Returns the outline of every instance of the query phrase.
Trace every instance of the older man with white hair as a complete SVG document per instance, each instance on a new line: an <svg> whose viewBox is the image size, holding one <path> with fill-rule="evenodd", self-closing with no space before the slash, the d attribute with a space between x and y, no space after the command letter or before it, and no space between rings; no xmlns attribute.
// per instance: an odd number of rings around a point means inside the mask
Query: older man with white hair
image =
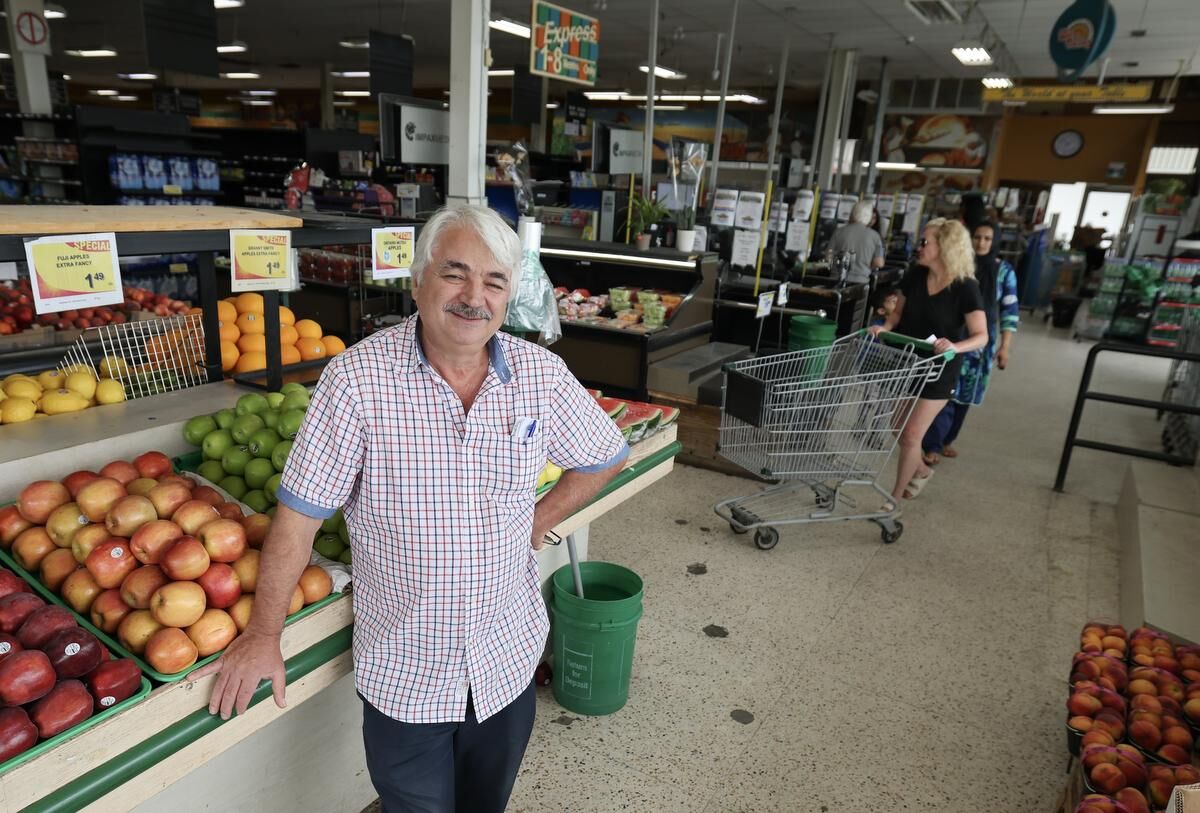
<svg viewBox="0 0 1200 813"><path fill-rule="evenodd" d="M413 295L419 314L368 338L331 361L321 376L283 476L277 513L263 547L253 613L247 628L219 660L192 675L219 673L210 703L210 713L243 713L261 678L271 679L277 705L284 704L284 668L279 643L287 607L321 521L344 505L354 565L354 675L363 706L367 767L387 813L503 813L532 729L535 703L532 677L545 645L548 623L534 554L550 529L589 501L618 471L628 451L621 434L557 356L536 345L498 332L518 285L522 253L516 236L497 214L483 207L441 208L422 229L414 252ZM566 469L556 488L535 506L535 481L547 458Z"/></svg>
<svg viewBox="0 0 1200 813"><path fill-rule="evenodd" d="M874 204L868 201L860 201L853 206L850 216L850 222L838 229L829 243L829 248L835 256L840 253L854 252L855 257L850 266L846 282L853 284L864 284L870 281L872 270L882 268L884 263L884 249L882 239L879 233L870 227L874 211Z"/></svg>

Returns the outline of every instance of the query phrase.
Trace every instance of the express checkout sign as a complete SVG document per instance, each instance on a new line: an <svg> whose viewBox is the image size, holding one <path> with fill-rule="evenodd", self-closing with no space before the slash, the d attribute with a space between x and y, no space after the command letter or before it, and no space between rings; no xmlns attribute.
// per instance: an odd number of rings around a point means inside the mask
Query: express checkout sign
<svg viewBox="0 0 1200 813"><path fill-rule="evenodd" d="M530 73L594 87L597 76L600 28L598 20L541 0L534 0L532 10L530 48Z"/></svg>

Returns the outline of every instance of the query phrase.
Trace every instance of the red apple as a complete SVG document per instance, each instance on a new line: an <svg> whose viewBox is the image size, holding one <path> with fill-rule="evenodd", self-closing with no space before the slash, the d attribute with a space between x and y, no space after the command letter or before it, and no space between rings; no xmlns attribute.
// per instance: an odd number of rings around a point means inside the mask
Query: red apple
<svg viewBox="0 0 1200 813"><path fill-rule="evenodd" d="M20 707L0 708L0 762L6 761L22 753L35 745L38 739L38 729L29 719L27 712Z"/></svg>
<svg viewBox="0 0 1200 813"><path fill-rule="evenodd" d="M223 502L216 507L221 518L234 520L240 522L244 514L241 508L237 503L231 502Z"/></svg>
<svg viewBox="0 0 1200 813"><path fill-rule="evenodd" d="M244 632L250 620L253 606L253 595L247 594L243 594L233 606L229 608L228 613L234 621L239 633Z"/></svg>
<svg viewBox="0 0 1200 813"><path fill-rule="evenodd" d="M149 492L148 496L154 507L160 519L169 519L185 503L192 499L192 492L184 483L174 482L159 483Z"/></svg>
<svg viewBox="0 0 1200 813"><path fill-rule="evenodd" d="M148 496L150 491L158 485L157 481L153 479L140 477L127 484L126 489L129 495Z"/></svg>
<svg viewBox="0 0 1200 813"><path fill-rule="evenodd" d="M106 709L134 695L141 686L141 671L135 662L129 659L118 659L104 662L84 679L99 709Z"/></svg>
<svg viewBox="0 0 1200 813"><path fill-rule="evenodd" d="M29 713L30 719L37 727L39 735L44 739L57 735L77 725L90 717L94 711L93 699L83 682L70 678L59 683L31 707Z"/></svg>
<svg viewBox="0 0 1200 813"><path fill-rule="evenodd" d="M141 655L145 650L146 643L155 632L163 628L153 617L149 610L134 610L122 620L118 628L118 639L126 650L136 655Z"/></svg>
<svg viewBox="0 0 1200 813"><path fill-rule="evenodd" d="M238 634L237 626L231 616L222 609L210 608L205 611L199 620L187 628L186 633L196 646L199 657L206 657L225 648Z"/></svg>
<svg viewBox="0 0 1200 813"><path fill-rule="evenodd" d="M145 478L158 479L170 473L172 469L172 463L166 455L159 451L149 451L140 455L133 460L133 464L140 476Z"/></svg>
<svg viewBox="0 0 1200 813"><path fill-rule="evenodd" d="M253 548L261 548L266 537L271 523L271 517L265 514L256 513L245 516L241 521L246 533L247 544Z"/></svg>
<svg viewBox="0 0 1200 813"><path fill-rule="evenodd" d="M199 578L208 568L211 563L210 557L200 540L185 535L167 547L160 557L159 564L165 574L172 580L181 581Z"/></svg>
<svg viewBox="0 0 1200 813"><path fill-rule="evenodd" d="M16 633L32 613L46 604L42 599L31 593L14 593L10 595L0 599L0 631L7 633Z"/></svg>
<svg viewBox="0 0 1200 813"><path fill-rule="evenodd" d="M45 524L53 510L63 504L71 501L70 493L67 488L57 481L41 480L32 483L24 488L19 495L17 506L20 513L25 519L34 524L41 525Z"/></svg>
<svg viewBox="0 0 1200 813"><path fill-rule="evenodd" d="M144 564L157 564L163 552L177 540L183 536L183 530L172 521L160 519L149 522L138 529L131 539L131 548L136 558Z"/></svg>
<svg viewBox="0 0 1200 813"><path fill-rule="evenodd" d="M90 618L93 625L107 634L111 635L116 633L121 621L134 609L123 600L121 590L114 588L105 591L98 595L92 603L90 610Z"/></svg>
<svg viewBox="0 0 1200 813"><path fill-rule="evenodd" d="M93 601L103 590L86 568L80 568L68 576L61 588L61 596L73 610L82 615L88 614Z"/></svg>
<svg viewBox="0 0 1200 813"><path fill-rule="evenodd" d="M69 502L58 507L51 513L46 526L46 532L57 546L65 548L70 547L76 534L89 524L77 503Z"/></svg>
<svg viewBox="0 0 1200 813"><path fill-rule="evenodd" d="M201 585L191 581L175 581L163 586L152 595L150 611L155 620L167 627L186 627L196 622L206 609L206 595Z"/></svg>
<svg viewBox="0 0 1200 813"><path fill-rule="evenodd" d="M208 553L211 560L215 562L231 563L240 558L247 548L245 530L239 522L226 519L218 519L203 526L200 530L198 536Z"/></svg>
<svg viewBox="0 0 1200 813"><path fill-rule="evenodd" d="M172 473L158 479L160 484L175 483L183 485L189 489L189 491L196 487L195 481L186 475Z"/></svg>
<svg viewBox="0 0 1200 813"><path fill-rule="evenodd" d="M51 552L57 549L55 543L43 528L39 526L34 526L23 532L13 543L12 554L18 565L30 572L36 572L42 560Z"/></svg>
<svg viewBox="0 0 1200 813"><path fill-rule="evenodd" d="M287 615L291 615L303 608L304 604L304 594L301 588L298 586L295 587L292 595L287 613Z"/></svg>
<svg viewBox="0 0 1200 813"><path fill-rule="evenodd" d="M93 633L79 626L75 626L57 631L40 647L48 656L60 680L82 677L96 668L109 657L107 651Z"/></svg>
<svg viewBox="0 0 1200 813"><path fill-rule="evenodd" d="M197 500L204 501L215 508L226 501L220 493L210 486L197 486L192 493L192 497Z"/></svg>
<svg viewBox="0 0 1200 813"><path fill-rule="evenodd" d="M162 674L173 674L183 671L195 663L198 657L198 651L196 646L184 630L172 627L167 627L153 634L145 646L145 657L150 666Z"/></svg>
<svg viewBox="0 0 1200 813"><path fill-rule="evenodd" d="M103 522L110 509L122 498L127 496L127 490L122 482L110 477L101 477L88 483L81 488L76 498L79 507L90 522Z"/></svg>
<svg viewBox="0 0 1200 813"><path fill-rule="evenodd" d="M47 605L35 609L24 621L16 634L23 649L41 649L47 640L63 629L73 628L78 625L75 616L66 608L55 605Z"/></svg>
<svg viewBox="0 0 1200 813"><path fill-rule="evenodd" d="M88 556L85 565L99 587L105 589L118 588L127 575L140 565L130 550L128 540L119 538L113 538L96 546Z"/></svg>
<svg viewBox="0 0 1200 813"><path fill-rule="evenodd" d="M309 565L302 573L298 585L303 593L305 606L327 597L332 591L332 580L328 573L318 565Z"/></svg>
<svg viewBox="0 0 1200 813"><path fill-rule="evenodd" d="M127 538L131 537L140 527L159 518L154 506L149 498L135 495L129 495L119 500L110 510L105 519L106 526L112 535Z"/></svg>
<svg viewBox="0 0 1200 813"><path fill-rule="evenodd" d="M231 566L237 574L243 593L253 593L256 589L261 552L250 548Z"/></svg>
<svg viewBox="0 0 1200 813"><path fill-rule="evenodd" d="M14 573L6 569L0 568L0 599L13 593L24 592L33 593L32 588L22 579Z"/></svg>
<svg viewBox="0 0 1200 813"><path fill-rule="evenodd" d="M212 608L224 609L233 605L242 594L242 589L238 575L234 568L228 564L220 562L213 562L210 566L196 581L203 588L207 598L207 605Z"/></svg>
<svg viewBox="0 0 1200 813"><path fill-rule="evenodd" d="M158 565L145 565L134 570L125 577L119 592L123 602L133 609L148 609L150 605L150 598L157 589L171 580Z"/></svg>
<svg viewBox="0 0 1200 813"><path fill-rule="evenodd" d="M107 541L111 538L107 528L103 523L88 524L76 532L71 542L71 551L77 563L81 565L85 563L87 556L98 544Z"/></svg>
<svg viewBox="0 0 1200 813"><path fill-rule="evenodd" d="M118 460L111 462L103 467L100 471L101 476L111 478L116 480L124 485L139 477L140 475L136 467L125 461Z"/></svg>
<svg viewBox="0 0 1200 813"><path fill-rule="evenodd" d="M51 590L57 592L67 577L79 567L71 550L63 548L56 548L43 558L39 566L39 575L42 582Z"/></svg>
<svg viewBox="0 0 1200 813"><path fill-rule="evenodd" d="M220 518L219 514L211 504L197 499L192 499L180 506L170 519L177 524L186 535L193 536L205 525Z"/></svg>
<svg viewBox="0 0 1200 813"><path fill-rule="evenodd" d="M79 492L84 486L100 477L97 473L87 470L79 470L68 475L62 481L63 485L67 488L72 500L76 500Z"/></svg>
<svg viewBox="0 0 1200 813"><path fill-rule="evenodd" d="M56 683L56 675L48 657L39 650L26 650L11 655L0 663L0 703L14 706L27 704L39 699L49 693Z"/></svg>
<svg viewBox="0 0 1200 813"><path fill-rule="evenodd" d="M32 523L22 517L15 504L0 509L0 547L8 550L15 539L20 533L32 526Z"/></svg>

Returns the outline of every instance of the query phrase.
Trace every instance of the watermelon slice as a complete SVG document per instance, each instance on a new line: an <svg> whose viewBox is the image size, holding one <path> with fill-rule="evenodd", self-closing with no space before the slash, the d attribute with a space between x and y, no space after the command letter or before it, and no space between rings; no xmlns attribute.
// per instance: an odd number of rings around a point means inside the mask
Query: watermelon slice
<svg viewBox="0 0 1200 813"><path fill-rule="evenodd" d="M662 413L660 419L654 424L654 428L663 428L673 423L678 419L680 412L679 408L655 404L650 404L642 402L635 402L629 401L629 407L645 411L657 410Z"/></svg>
<svg viewBox="0 0 1200 813"><path fill-rule="evenodd" d="M631 442L637 442L657 429L663 414L661 409L653 405L633 402L627 402L625 411L618 422L618 428L627 425L632 426L632 433L627 439Z"/></svg>
<svg viewBox="0 0 1200 813"><path fill-rule="evenodd" d="M619 418L615 419L618 427L627 441L633 443L639 441L645 434L647 430L647 420L645 416L636 414L629 414L627 410L626 413Z"/></svg>
<svg viewBox="0 0 1200 813"><path fill-rule="evenodd" d="M595 399L600 407L614 420L618 420L624 413L627 407L627 403L619 399L600 397Z"/></svg>
<svg viewBox="0 0 1200 813"><path fill-rule="evenodd" d="M598 400L603 397L603 393L601 390L593 389L587 389L586 392L593 398Z"/></svg>

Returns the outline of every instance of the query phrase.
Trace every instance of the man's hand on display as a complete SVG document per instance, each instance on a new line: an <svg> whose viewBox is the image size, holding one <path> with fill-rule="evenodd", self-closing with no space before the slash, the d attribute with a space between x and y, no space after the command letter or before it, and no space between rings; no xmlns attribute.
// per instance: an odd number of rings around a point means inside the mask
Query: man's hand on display
<svg viewBox="0 0 1200 813"><path fill-rule="evenodd" d="M235 709L238 715L244 714L260 681L265 678L271 681L275 703L280 708L286 708L285 695L286 678L279 637L247 630L230 644L221 658L189 674L187 679L191 681L213 674L218 674L209 704L209 714L219 713L223 720L228 720Z"/></svg>
<svg viewBox="0 0 1200 813"><path fill-rule="evenodd" d="M1006 369L1008 364L1009 354L1007 348L1002 347L997 350L996 357L997 367L1002 370Z"/></svg>

